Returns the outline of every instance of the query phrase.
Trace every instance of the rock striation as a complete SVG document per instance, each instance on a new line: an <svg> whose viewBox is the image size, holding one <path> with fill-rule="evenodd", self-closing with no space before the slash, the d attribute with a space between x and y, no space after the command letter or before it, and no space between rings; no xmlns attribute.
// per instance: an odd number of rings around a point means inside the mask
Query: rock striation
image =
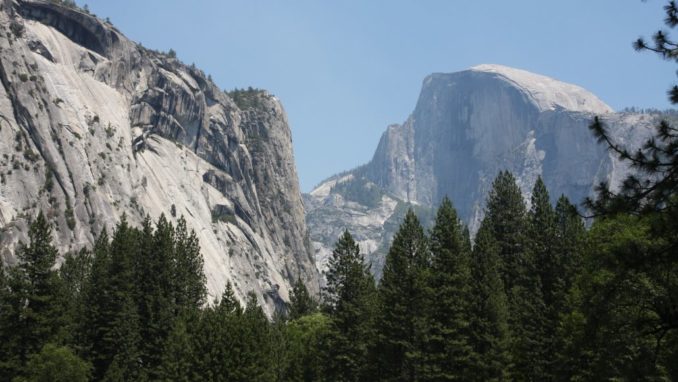
<svg viewBox="0 0 678 382"><path fill-rule="evenodd" d="M628 174L629 168L597 142L587 128L595 115L602 117L611 127L616 140L634 147L650 134L658 115L651 113L617 113L591 93L580 87L521 70L498 65L480 65L464 71L449 74L437 73L426 77L414 112L403 124L389 126L383 134L371 161L363 166L326 180L306 196L307 220L316 254L317 264L321 270L339 232L344 229L357 232L363 250L377 267L375 274L380 275L378 267L383 261L384 252L397 225L391 224L378 229L378 222L389 221L395 211L394 204L418 206L419 210L428 210L428 216L444 196L448 195L473 234L484 215L485 198L499 170L510 170L516 176L528 206L532 187L538 176L542 176L554 200L564 193L575 204L592 194L599 181L607 181L615 187ZM361 187L383 197L380 201L371 205L358 200L351 195L369 192L356 190Z"/></svg>
<svg viewBox="0 0 678 382"><path fill-rule="evenodd" d="M67 7L57 2L33 0L0 0L0 253L5 263L15 262L14 250L25 237L30 218L42 209L54 224L57 242L62 252L88 246L103 228L111 229L125 214L131 223L139 223L147 214L154 220L162 213L172 220L183 216L200 239L210 295L219 296L230 280L240 298L253 291L269 313L289 295L290 283L301 277L313 292L318 292L318 279L307 233L286 114L279 100L265 91L254 90L224 93L199 69L184 64L167 54L147 49L127 39L115 27L82 10Z"/></svg>

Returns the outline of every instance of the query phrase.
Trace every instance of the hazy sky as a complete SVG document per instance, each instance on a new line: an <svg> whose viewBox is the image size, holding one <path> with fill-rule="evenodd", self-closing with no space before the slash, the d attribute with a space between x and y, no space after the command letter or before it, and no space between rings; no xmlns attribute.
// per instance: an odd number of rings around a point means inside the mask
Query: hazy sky
<svg viewBox="0 0 678 382"><path fill-rule="evenodd" d="M433 72L454 72L482 63L504 64L546 75L587 88L615 109L631 106L667 108L666 91L675 79L675 65L647 53L636 53L630 43L641 35L649 36L662 26L664 0L581 0L553 1L535 0L497 1L409 0L208 0L79 0L99 16L108 17L128 37L150 48L161 50L173 48L183 62L195 64L213 77L215 82L224 89L252 86L267 89L281 99L291 124L297 167L303 192L307 191L326 177L369 161L387 124L403 122L414 108L423 78Z"/></svg>

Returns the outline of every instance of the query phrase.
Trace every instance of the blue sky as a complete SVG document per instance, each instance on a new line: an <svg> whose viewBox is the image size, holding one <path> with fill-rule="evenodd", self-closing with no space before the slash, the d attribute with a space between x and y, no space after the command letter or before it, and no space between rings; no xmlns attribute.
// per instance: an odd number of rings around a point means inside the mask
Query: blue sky
<svg viewBox="0 0 678 382"><path fill-rule="evenodd" d="M502 64L532 71L585 87L615 109L631 106L669 108L665 92L676 78L675 65L647 53L636 53L630 43L641 35L649 36L662 26L664 1L616 0L520 1L402 0L228 0L94 0L77 3L88 5L91 11L102 17L108 17L128 37L150 48L162 50L173 48L185 63L194 63L212 76L216 83L224 89L252 86L267 89L281 99L291 124L296 161L302 189L306 192L326 177L369 161L387 124L403 122L414 108L423 78L433 72L454 72L482 63Z"/></svg>

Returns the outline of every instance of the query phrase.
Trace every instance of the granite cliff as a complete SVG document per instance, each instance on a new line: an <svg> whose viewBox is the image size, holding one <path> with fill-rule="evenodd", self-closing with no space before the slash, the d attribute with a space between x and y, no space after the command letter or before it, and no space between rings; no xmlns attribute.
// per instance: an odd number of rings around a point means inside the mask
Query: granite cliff
<svg viewBox="0 0 678 382"><path fill-rule="evenodd" d="M436 206L445 195L449 196L472 232L476 230L483 215L486 196L497 173L505 169L514 172L528 204L531 190L538 176L542 176L554 199L564 194L577 204L593 193L595 185L604 180L616 187L630 170L594 139L588 128L594 116L599 116L610 125L616 140L631 146L638 145L647 134L658 115L650 113L616 113L594 95L582 88L529 72L498 65L480 65L464 71L448 74L436 73L425 78L415 110L403 124L389 126L383 134L371 161L365 165L328 179L305 196L307 220L315 250L318 267L321 271L340 232L345 229L355 233L375 272L379 276L384 256L403 210L414 204L426 223Z"/></svg>
<svg viewBox="0 0 678 382"><path fill-rule="evenodd" d="M290 130L280 100L265 91L254 90L226 93L217 88L208 76L193 66L186 66L171 55L147 49L128 39L112 25L84 11L52 2L33 0L1 0L0 7L0 247L3 262L12 264L17 243L25 239L29 220L42 209L55 225L56 241L62 252L88 246L105 226L110 230L125 213L131 223L138 224L147 215L154 219L163 214L174 220L183 215L200 240L210 296L219 296L228 280L232 282L239 298L253 290L270 314L274 306L288 299L290 283L301 277L313 292L318 291L318 280L304 220L304 213L293 156Z"/></svg>

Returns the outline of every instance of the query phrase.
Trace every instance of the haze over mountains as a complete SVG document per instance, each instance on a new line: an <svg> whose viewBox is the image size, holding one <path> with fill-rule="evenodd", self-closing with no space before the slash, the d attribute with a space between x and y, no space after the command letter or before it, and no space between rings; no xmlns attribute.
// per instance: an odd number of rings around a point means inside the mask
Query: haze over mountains
<svg viewBox="0 0 678 382"><path fill-rule="evenodd" d="M370 260L375 274L380 275L386 250L408 204L416 207L425 222L444 195L450 197L462 218L474 234L483 216L485 199L492 182L499 171L508 170L515 174L526 201L538 176L542 176L554 200L564 193L576 205L592 193L599 182L606 181L616 187L628 173L628 167L596 142L588 128L594 116L601 116L610 126L616 140L636 148L648 134L657 116L651 113L616 113L605 103L583 88L529 72L499 65L480 65L457 73L435 73L425 78L416 108L403 124L389 126L383 134L371 161L363 166L329 178L305 196L306 217L314 246L317 266L323 270L334 243L345 228L353 233Z"/></svg>

